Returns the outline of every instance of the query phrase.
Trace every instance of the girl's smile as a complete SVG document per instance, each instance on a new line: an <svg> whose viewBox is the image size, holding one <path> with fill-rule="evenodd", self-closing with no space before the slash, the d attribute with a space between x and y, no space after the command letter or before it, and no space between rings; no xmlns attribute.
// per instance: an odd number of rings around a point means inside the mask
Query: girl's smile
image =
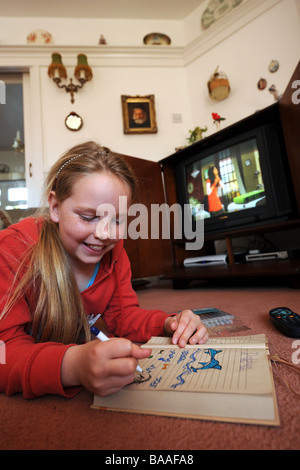
<svg viewBox="0 0 300 470"><path fill-rule="evenodd" d="M87 248L89 250L92 252L94 252L98 253L102 251L104 247L103 245L95 245L95 244L93 245L85 243L83 243Z"/></svg>

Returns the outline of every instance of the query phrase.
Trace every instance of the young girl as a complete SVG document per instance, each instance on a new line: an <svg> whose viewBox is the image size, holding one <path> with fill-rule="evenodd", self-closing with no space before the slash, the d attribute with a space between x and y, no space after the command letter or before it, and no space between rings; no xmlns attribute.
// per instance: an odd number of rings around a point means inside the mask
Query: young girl
<svg viewBox="0 0 300 470"><path fill-rule="evenodd" d="M132 173L121 156L93 142L88 142L71 149L55 163L49 173L45 188L48 207L34 217L29 217L0 232L0 309L0 340L5 344L6 364L0 364L0 390L10 394L21 392L27 399L51 393L68 397L73 396L84 387L92 392L103 396L111 394L133 381L138 360L149 356L150 350L141 348L132 342L146 342L151 336L170 335L173 342L183 348L188 340L191 344L204 343L208 338L207 332L197 315L189 310L170 316L159 310L146 310L139 308L136 295L131 286L131 274L129 261L123 246L123 239L127 210L136 192L136 183ZM100 315L111 335L118 337L106 342L90 341L90 326ZM114 207L116 216L107 217L98 208ZM127 197L128 205L126 209L119 202L121 196Z"/></svg>

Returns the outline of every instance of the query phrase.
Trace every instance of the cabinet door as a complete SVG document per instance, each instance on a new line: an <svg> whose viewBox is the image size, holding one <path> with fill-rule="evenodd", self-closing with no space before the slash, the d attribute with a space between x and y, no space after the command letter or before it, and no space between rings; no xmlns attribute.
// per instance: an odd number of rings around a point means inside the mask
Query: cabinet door
<svg viewBox="0 0 300 470"><path fill-rule="evenodd" d="M161 172L159 163L148 161L134 157L126 156L126 160L130 165L138 179L139 183L139 198L138 203L142 205L142 209L147 215L146 220L143 221L144 227L138 227L138 220L142 220L139 213L128 217L128 233L134 226L136 234L140 233L144 238L132 239L129 235L125 241L125 247L131 263L133 279L160 275L169 271L172 265L171 248L170 238L163 239L159 233L159 238L151 238L151 226L153 232L153 221L151 217L151 211L152 205L156 205L155 209L165 202L163 189Z"/></svg>

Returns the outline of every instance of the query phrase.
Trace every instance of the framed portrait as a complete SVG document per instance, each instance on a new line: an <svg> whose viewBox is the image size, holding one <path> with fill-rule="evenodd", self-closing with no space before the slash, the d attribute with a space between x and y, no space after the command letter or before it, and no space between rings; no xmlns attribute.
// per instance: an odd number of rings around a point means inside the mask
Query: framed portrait
<svg viewBox="0 0 300 470"><path fill-rule="evenodd" d="M121 95L124 134L134 134L157 133L157 129L155 108L155 102L154 95L140 96L135 96Z"/></svg>

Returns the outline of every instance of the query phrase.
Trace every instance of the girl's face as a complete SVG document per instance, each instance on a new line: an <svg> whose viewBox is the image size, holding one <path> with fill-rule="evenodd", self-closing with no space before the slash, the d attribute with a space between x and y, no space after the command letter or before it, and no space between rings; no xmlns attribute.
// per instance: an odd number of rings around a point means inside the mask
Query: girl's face
<svg viewBox="0 0 300 470"><path fill-rule="evenodd" d="M88 265L95 265L106 253L112 249L125 234L127 213L131 200L131 191L128 185L115 176L109 173L96 173L78 178L73 187L72 195L61 203L56 200L55 192L51 192L49 199L50 218L53 222L58 223L61 240L64 247L70 257L73 266L83 270Z"/></svg>

